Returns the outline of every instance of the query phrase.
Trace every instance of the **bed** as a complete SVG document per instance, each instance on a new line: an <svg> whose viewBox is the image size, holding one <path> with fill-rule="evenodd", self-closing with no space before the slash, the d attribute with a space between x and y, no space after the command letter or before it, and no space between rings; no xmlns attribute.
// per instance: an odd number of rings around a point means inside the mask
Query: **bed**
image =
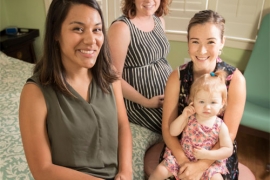
<svg viewBox="0 0 270 180"><path fill-rule="evenodd" d="M32 180L33 178L29 170L24 153L20 133L18 115L19 99L22 88L25 83L27 78L31 76L34 65L8 56L0 51L0 179L3 180L16 180L15 179ZM144 180L144 155L146 150L155 143L162 141L161 135L154 133L147 129L131 123L130 124L133 140L133 180Z"/></svg>
<svg viewBox="0 0 270 180"><path fill-rule="evenodd" d="M6 56L3 52L0 51L0 179L5 180L25 179L23 180L33 179L28 167L24 153L20 134L18 116L18 109L19 103L20 93L24 84L26 80L32 73L33 64L27 63L23 61Z"/></svg>

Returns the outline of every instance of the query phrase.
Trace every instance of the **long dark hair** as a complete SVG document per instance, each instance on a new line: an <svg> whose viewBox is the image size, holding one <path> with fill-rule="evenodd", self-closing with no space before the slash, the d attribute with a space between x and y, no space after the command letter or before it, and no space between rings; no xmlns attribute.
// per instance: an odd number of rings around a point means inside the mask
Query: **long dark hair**
<svg viewBox="0 0 270 180"><path fill-rule="evenodd" d="M51 85L59 90L63 93L73 96L67 87L67 83L65 77L65 70L61 60L60 47L58 41L56 41L56 37L60 35L62 24L66 17L72 5L79 4L83 4L88 6L98 11L102 21L102 30L104 37L104 42L101 48L95 64L89 71L91 71L93 78L105 93L110 91L109 84L115 81L118 77L115 70L112 68L112 64L107 40L103 15L101 10L96 0L53 0L51 4L47 15L46 22L43 55L40 61L38 61L34 69L34 73L38 74L41 84L45 86L47 85Z"/></svg>

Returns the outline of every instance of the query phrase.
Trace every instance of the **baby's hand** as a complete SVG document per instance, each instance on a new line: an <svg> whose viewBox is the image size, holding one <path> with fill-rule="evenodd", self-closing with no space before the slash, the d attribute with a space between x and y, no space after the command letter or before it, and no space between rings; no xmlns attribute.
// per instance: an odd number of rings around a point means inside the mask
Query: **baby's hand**
<svg viewBox="0 0 270 180"><path fill-rule="evenodd" d="M196 159L209 159L207 158L208 156L209 151L203 148L197 147L195 148L193 148L193 154Z"/></svg>
<svg viewBox="0 0 270 180"><path fill-rule="evenodd" d="M193 102L192 102L188 105L190 106L185 107L182 114L186 116L187 117L191 116L191 115L195 114L195 109L193 105Z"/></svg>

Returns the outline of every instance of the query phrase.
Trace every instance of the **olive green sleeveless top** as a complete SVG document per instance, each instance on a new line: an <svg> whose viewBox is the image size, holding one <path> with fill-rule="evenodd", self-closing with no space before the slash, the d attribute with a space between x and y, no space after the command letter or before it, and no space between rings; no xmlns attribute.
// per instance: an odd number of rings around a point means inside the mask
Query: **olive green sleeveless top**
<svg viewBox="0 0 270 180"><path fill-rule="evenodd" d="M26 81L29 82L34 82L40 87L45 99L48 113L46 120L47 131L51 148L52 160L54 164L70 168L101 178L108 179L116 176L118 164L118 148L118 126L117 111L112 86L110 86L111 92L105 94L93 79L89 86L90 102L86 102L70 85L68 88L76 97L76 98L64 95L60 92L51 86L41 86L37 76L35 75Z"/></svg>

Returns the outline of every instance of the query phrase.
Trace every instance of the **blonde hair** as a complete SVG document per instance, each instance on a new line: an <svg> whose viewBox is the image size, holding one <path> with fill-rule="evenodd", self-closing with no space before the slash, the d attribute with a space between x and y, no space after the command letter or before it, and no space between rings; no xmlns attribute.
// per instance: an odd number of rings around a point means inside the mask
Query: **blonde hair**
<svg viewBox="0 0 270 180"><path fill-rule="evenodd" d="M227 91L226 82L225 84L227 73L223 70L217 70L214 74L214 72L209 73L211 74L205 74L201 76L193 82L193 83L190 90L189 103L194 101L194 98L197 93L201 90L203 90L211 93L214 92L220 92L222 97L222 101L224 105L223 109L222 107L222 111L224 110L226 105L227 99Z"/></svg>

